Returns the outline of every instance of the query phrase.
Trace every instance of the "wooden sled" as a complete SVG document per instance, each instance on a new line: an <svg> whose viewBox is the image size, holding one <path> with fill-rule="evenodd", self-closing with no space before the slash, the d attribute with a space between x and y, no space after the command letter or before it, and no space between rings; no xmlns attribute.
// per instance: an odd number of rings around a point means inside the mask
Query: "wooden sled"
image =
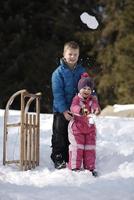
<svg viewBox="0 0 134 200"><path fill-rule="evenodd" d="M39 157L40 151L39 153L40 147L40 101L41 93L32 94L28 92L24 89L17 92L12 95L8 101L5 109L4 116L4 127L3 148L3 165L16 163L17 164L18 164L21 170L29 170L39 165ZM8 152L7 150L8 142L9 128L13 127L11 128L18 127L19 127L20 132L19 133L19 160L7 160L7 156ZM20 121L16 123L10 123L8 122L9 116L9 111L10 107L14 100L19 94L20 96ZM33 103L34 103L36 111L34 113L30 112L29 113L29 108L32 102Z"/></svg>

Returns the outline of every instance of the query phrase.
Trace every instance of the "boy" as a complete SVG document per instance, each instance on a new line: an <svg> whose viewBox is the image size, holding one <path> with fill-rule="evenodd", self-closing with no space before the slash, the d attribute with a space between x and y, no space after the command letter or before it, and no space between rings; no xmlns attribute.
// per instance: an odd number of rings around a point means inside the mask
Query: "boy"
<svg viewBox="0 0 134 200"><path fill-rule="evenodd" d="M70 145L69 146L69 160L68 167L72 170L80 170L83 165L83 168L88 170L91 171L93 176L97 176L97 172L95 170L95 165L96 153L95 149L96 141L96 130L92 116L94 114L96 115L100 113L100 107L96 98L94 98L91 94L94 86L93 85L93 81L91 78L82 76L78 83L78 87L79 93L73 99L70 109L74 116L70 122L68 128Z"/></svg>
<svg viewBox="0 0 134 200"><path fill-rule="evenodd" d="M77 63L79 56L79 50L80 52L79 46L76 42L72 41L65 43L63 53L63 58L61 59L60 64L54 72L53 71L52 78L52 82L53 104L53 110L54 114L53 123L53 132L51 141L52 143L52 149L51 158L54 163L55 168L58 169L65 168L66 166L66 162L68 162L68 148L69 144L68 137L68 124L72 117L72 115L69 109L70 109L71 103L73 98L77 92L77 85L82 73L86 72L85 71L85 70L81 65Z"/></svg>

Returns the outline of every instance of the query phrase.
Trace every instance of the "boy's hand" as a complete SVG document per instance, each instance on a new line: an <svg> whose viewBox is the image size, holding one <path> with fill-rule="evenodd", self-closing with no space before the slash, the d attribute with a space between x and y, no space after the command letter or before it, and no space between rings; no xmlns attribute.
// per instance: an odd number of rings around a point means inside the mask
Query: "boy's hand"
<svg viewBox="0 0 134 200"><path fill-rule="evenodd" d="M63 112L63 114L66 120L69 121L71 120L73 116L71 112L67 110L68 111Z"/></svg>

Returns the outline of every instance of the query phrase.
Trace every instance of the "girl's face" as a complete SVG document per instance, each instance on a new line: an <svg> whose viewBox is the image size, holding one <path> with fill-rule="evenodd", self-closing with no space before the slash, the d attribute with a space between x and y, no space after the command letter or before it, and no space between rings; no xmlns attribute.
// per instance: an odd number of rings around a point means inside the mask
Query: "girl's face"
<svg viewBox="0 0 134 200"><path fill-rule="evenodd" d="M79 91L79 92L83 98L88 98L89 95L90 97L91 93L91 88L88 86L86 86Z"/></svg>
<svg viewBox="0 0 134 200"><path fill-rule="evenodd" d="M67 48L66 50L65 48L63 55L65 60L70 67L75 67L73 66L77 63L79 55L79 49Z"/></svg>

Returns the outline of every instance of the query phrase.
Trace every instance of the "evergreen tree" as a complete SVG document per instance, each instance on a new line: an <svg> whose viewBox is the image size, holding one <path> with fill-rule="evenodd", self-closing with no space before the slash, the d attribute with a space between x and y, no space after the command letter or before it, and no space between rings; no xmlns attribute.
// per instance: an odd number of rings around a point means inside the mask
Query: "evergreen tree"
<svg viewBox="0 0 134 200"><path fill-rule="evenodd" d="M106 1L100 1L103 2L104 10L103 15L104 19L103 24L104 26L101 31L100 36L100 46L99 50L97 54L97 62L101 65L102 71L98 77L98 93L100 94L101 98L102 105L113 104L117 103L122 104L134 103L133 89L134 84L133 73L134 73L133 66L133 57L134 53L133 46L134 42L133 27L133 15L134 4L132 0L113 1L113 0L106 3Z"/></svg>

